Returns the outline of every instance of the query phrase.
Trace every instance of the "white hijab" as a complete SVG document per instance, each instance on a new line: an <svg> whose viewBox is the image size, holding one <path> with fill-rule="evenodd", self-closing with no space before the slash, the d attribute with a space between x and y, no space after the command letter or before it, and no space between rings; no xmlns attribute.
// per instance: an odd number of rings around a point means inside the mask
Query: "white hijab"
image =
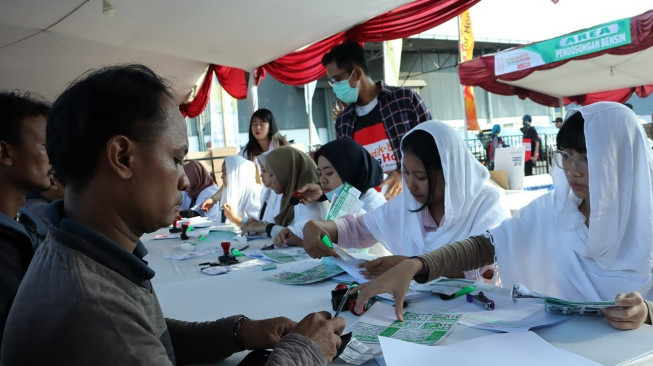
<svg viewBox="0 0 653 366"><path fill-rule="evenodd" d="M267 203L265 211L260 220L269 223L274 223L274 217L279 214L282 194L277 194L270 188L263 186L261 196L261 210L264 203ZM272 149L273 146L271 142L271 150L264 152L260 155L257 158L261 168L265 167L266 163L265 157Z"/></svg>
<svg viewBox="0 0 653 366"><path fill-rule="evenodd" d="M436 231L426 233L422 220L422 212L410 212L422 206L408 191L404 184L404 191L385 204L363 216L366 225L374 237L386 247L392 254L409 256L420 255L456 241L480 234L497 225L507 217L507 210L501 202L502 193L495 187L489 184L489 171L474 158L463 141L454 129L440 121L428 121L420 124L410 131L406 136L417 130L428 132L434 139L440 155L445 183L445 212L442 224Z"/></svg>
<svg viewBox="0 0 653 366"><path fill-rule="evenodd" d="M260 198L261 190L261 186L256 183L255 173L256 169L254 163L238 155L233 155L225 158L225 163L227 178L227 184L223 191L221 204L229 203L236 211L237 216L244 218L249 217L258 218L261 205Z"/></svg>
<svg viewBox="0 0 653 366"><path fill-rule="evenodd" d="M588 164L590 201L591 210L588 228L585 224L585 218L578 209L581 200L574 195L562 169L555 167L552 173L555 190L526 206L513 218L491 231L494 242L501 281L504 286L510 286L515 282L521 282L532 290L572 300L585 301L613 300L618 293L638 291L647 299L653 300L653 157L642 127L634 113L620 103L600 102L568 112L567 118L576 112L583 115Z"/></svg>

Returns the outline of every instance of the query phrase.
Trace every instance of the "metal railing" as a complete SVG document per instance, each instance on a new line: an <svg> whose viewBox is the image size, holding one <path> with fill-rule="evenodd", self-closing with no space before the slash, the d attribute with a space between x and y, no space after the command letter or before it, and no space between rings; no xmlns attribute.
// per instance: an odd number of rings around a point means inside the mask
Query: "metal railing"
<svg viewBox="0 0 653 366"><path fill-rule="evenodd" d="M533 174L548 174L550 171L556 143L556 134L542 134L539 135L541 142L541 151L540 158L533 170ZM468 148L472 154L476 159L487 167L489 166L488 153L488 149L489 143L486 138L482 138L478 139L470 139L466 140ZM523 135L513 135L511 136L501 136L504 143L508 146L518 146L522 144Z"/></svg>

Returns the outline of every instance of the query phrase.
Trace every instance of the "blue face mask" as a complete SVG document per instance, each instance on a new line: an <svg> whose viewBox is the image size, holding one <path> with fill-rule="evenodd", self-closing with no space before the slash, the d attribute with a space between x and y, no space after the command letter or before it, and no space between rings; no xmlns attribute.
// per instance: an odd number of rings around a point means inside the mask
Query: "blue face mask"
<svg viewBox="0 0 653 366"><path fill-rule="evenodd" d="M325 193L326 196L329 201L332 202L335 195L339 194L342 190L343 189L343 185L340 185L340 186L330 191Z"/></svg>
<svg viewBox="0 0 653 366"><path fill-rule="evenodd" d="M347 104L355 103L357 101L359 93L359 89L358 82L356 87L352 88L349 84L350 75L349 79L340 81L335 83L334 82L332 86L335 94L338 99Z"/></svg>

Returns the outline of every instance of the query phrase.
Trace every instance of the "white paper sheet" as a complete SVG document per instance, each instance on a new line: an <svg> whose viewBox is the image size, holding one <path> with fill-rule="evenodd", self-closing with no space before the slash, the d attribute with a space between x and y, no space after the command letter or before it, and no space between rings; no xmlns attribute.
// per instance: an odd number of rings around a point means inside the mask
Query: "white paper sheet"
<svg viewBox="0 0 653 366"><path fill-rule="evenodd" d="M571 318L569 317L545 312L543 301L539 299L520 299L517 303L513 302L510 296L503 296L487 292L486 294L495 304L495 309L490 311L484 309L476 304L467 302L465 296L461 296L448 301L438 301L433 310L439 312L445 312L462 313L463 315L459 323L463 325L481 329L509 332L524 332L533 328L558 324Z"/></svg>
<svg viewBox="0 0 653 366"><path fill-rule="evenodd" d="M370 281L360 274L361 268L357 268L357 265L366 261L362 259L355 258L345 251L337 246L337 244L332 245L340 257L341 258L329 257L324 257L322 260L323 263L328 264L334 264L339 266L357 282L361 284Z"/></svg>
<svg viewBox="0 0 653 366"><path fill-rule="evenodd" d="M183 223L187 223L191 226L195 228L207 228L213 225L219 224L221 224L215 221L214 221L202 216L197 216L191 218L183 219L178 221L178 228L179 226L180 228Z"/></svg>
<svg viewBox="0 0 653 366"><path fill-rule="evenodd" d="M440 346L425 346L386 337L379 337L385 361L388 366L425 365L437 364L442 365L463 365L542 366L558 365L575 366L599 366L599 364L577 355L571 355L556 348L532 332L522 333L503 333L490 335L450 345Z"/></svg>

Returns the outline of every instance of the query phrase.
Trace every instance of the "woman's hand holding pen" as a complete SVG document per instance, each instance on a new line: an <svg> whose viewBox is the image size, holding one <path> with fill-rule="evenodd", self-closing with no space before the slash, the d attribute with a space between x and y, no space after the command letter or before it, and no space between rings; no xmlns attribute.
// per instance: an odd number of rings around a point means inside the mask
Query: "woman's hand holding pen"
<svg viewBox="0 0 653 366"><path fill-rule="evenodd" d="M200 209L203 211L207 212L217 203L212 199L214 198L208 198L201 204Z"/></svg>
<svg viewBox="0 0 653 366"><path fill-rule="evenodd" d="M296 235L288 228L283 228L277 235L274 239L274 244L280 247L284 247L289 245L292 246L302 246L303 242L301 238Z"/></svg>
<svg viewBox="0 0 653 366"><path fill-rule="evenodd" d="M423 268L422 260L411 258L404 260L381 275L374 280L363 284L356 287L350 291L359 291L355 307L356 313L362 313L364 305L370 298L382 293L388 293L394 296L395 302L395 310L396 316L399 321L403 321L403 303L411 281L415 275L419 273Z"/></svg>
<svg viewBox="0 0 653 366"><path fill-rule="evenodd" d="M329 235L328 232L324 229L316 221L310 221L303 227L303 246L307 253L313 258L320 258L330 256L339 257L333 248L328 247L322 240L325 235L328 239Z"/></svg>
<svg viewBox="0 0 653 366"><path fill-rule="evenodd" d="M307 204L311 202L316 201L324 194L322 188L319 184L315 183L310 183L301 187L301 188L296 191L301 194L300 201L303 204Z"/></svg>
<svg viewBox="0 0 653 366"><path fill-rule="evenodd" d="M261 234L265 233L265 228L266 230L267 223L253 218L250 218L242 224L242 231L243 235L250 235Z"/></svg>

